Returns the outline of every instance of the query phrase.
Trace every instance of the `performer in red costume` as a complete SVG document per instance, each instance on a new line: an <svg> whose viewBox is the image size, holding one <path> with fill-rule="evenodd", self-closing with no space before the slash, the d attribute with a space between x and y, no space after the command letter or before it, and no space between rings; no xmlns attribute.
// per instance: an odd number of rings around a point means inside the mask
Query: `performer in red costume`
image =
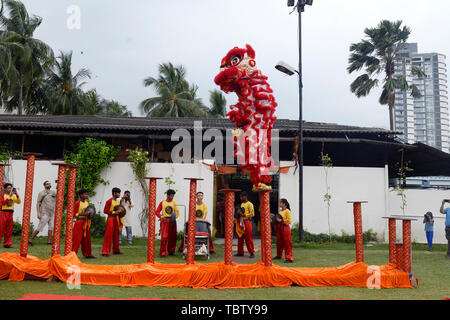
<svg viewBox="0 0 450 320"><path fill-rule="evenodd" d="M111 240L113 244L113 254L121 254L119 244L119 230L121 230L121 220L118 215L114 210L115 207L121 203L119 201L121 190L116 187L112 189L112 197L106 203L104 209L104 213L108 215L106 223L106 227L102 251L102 256L108 257L110 253L111 249Z"/></svg>
<svg viewBox="0 0 450 320"><path fill-rule="evenodd" d="M91 252L91 237L90 230L91 220L88 215L85 209L89 206L88 197L88 190L81 189L78 193L80 200L76 201L74 207L74 214L75 222L73 230L73 234L72 251L77 253L80 246L84 257L89 258L87 259L95 258Z"/></svg>
<svg viewBox="0 0 450 320"><path fill-rule="evenodd" d="M12 184L6 182L3 187L4 188L4 192L2 196L1 203L2 207L0 213L0 243L4 236L4 241L3 246L6 248L10 248L12 245L13 221L14 204L20 204L21 202L20 198L15 188L12 187Z"/></svg>
<svg viewBox="0 0 450 320"><path fill-rule="evenodd" d="M291 219L291 215L289 202L284 198L280 200L280 209L279 215L276 219L277 223L278 222L275 228L277 233L277 254L273 259L282 259L283 249L285 252L285 263L292 263L293 261L292 245L290 224L292 220Z"/></svg>
<svg viewBox="0 0 450 320"><path fill-rule="evenodd" d="M252 233L252 223L251 218L254 217L254 207L252 203L247 199L247 194L244 190L240 195L242 212L243 228L243 233L238 238L238 253L234 256L244 256L244 239L248 252L249 250L250 258L254 258L254 247Z"/></svg>
<svg viewBox="0 0 450 320"><path fill-rule="evenodd" d="M166 200L161 201L159 205L156 210L156 215L160 220L160 234L161 238L160 247L160 257L166 257L168 253L168 255L174 255L176 246L177 238L177 227L176 220L179 216L179 212L178 207L176 203L173 199L176 192L170 188L166 193L167 197Z"/></svg>

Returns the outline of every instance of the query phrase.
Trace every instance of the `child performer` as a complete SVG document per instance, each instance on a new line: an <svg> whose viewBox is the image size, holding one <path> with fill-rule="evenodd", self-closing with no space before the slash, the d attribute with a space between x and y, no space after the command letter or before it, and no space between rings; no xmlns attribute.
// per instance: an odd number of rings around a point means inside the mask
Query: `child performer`
<svg viewBox="0 0 450 320"><path fill-rule="evenodd" d="M168 253L168 255L174 255L176 246L177 238L177 228L176 219L179 215L178 207L176 203L173 199L176 192L170 188L166 193L167 197L166 200L161 201L159 205L156 210L156 215L160 220L160 233L161 237L160 248L160 257L166 257Z"/></svg>
<svg viewBox="0 0 450 320"><path fill-rule="evenodd" d="M102 251L102 255L106 257L110 256L111 246L111 241L112 239L113 251L114 254L121 254L119 244L119 230L121 230L121 219L118 215L114 210L115 207L121 203L119 201L121 190L115 186L112 190L112 198L108 199L105 205L104 209L104 213L108 215L105 232Z"/></svg>
<svg viewBox="0 0 450 320"><path fill-rule="evenodd" d="M280 209L279 215L276 219L278 223L276 227L277 233L277 256L273 259L282 259L283 249L285 252L285 263L293 263L292 250L291 231L290 227L291 219L291 215L289 202L284 198L280 200Z"/></svg>
<svg viewBox="0 0 450 320"><path fill-rule="evenodd" d="M74 207L74 213L75 223L73 229L73 235L72 252L73 250L76 254L81 244L81 248L83 256L89 259L95 258L91 252L91 235L90 230L91 220L89 216L89 212L85 209L89 206L88 197L88 191L84 189L80 189L78 193L80 200L76 201Z"/></svg>

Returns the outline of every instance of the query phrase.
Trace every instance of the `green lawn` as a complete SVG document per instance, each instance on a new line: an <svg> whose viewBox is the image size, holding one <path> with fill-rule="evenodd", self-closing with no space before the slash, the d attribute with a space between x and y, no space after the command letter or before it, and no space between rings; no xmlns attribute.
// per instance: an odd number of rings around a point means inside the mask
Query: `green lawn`
<svg viewBox="0 0 450 320"><path fill-rule="evenodd" d="M75 295L114 298L138 298L142 297L168 299L219 299L232 300L269 299L273 300L282 299L439 299L450 298L450 259L445 258L446 246L442 245L434 247L434 252L430 253L425 251L426 245L413 245L413 273L419 280L419 288L413 289L384 289L380 290L364 288L330 287L317 287L313 288L305 287L238 289L203 289L181 288L148 287L126 288L107 286L82 285L80 290L69 290L64 283L58 282L29 281L18 282L0 281L0 299L16 299L30 293ZM327 267L343 265L355 259L354 245L337 243L329 244L313 244L294 244L294 263L286 265L282 260L274 263L290 267ZM125 254L117 256L113 255L107 258L101 256L102 239L93 239L93 253L98 259L87 260L79 253L82 262L93 264L129 264L146 262L146 239L135 239L133 245L122 244L121 250ZM387 263L388 257L388 245L376 244L365 248L365 262L370 265L383 265ZM35 239L34 246L30 247L29 254L42 258L48 258L50 254L50 246L46 244L46 237ZM217 254L208 261L201 256L196 260L207 263L223 261L223 246L215 245ZM163 259L157 257L157 262L170 263L184 263L181 254ZM19 252L20 237L14 237L14 247L9 249L0 248L0 253L7 252ZM257 252L256 259L241 258L238 263L253 263L261 259ZM64 244L60 244L63 252ZM275 245L272 252L275 253Z"/></svg>

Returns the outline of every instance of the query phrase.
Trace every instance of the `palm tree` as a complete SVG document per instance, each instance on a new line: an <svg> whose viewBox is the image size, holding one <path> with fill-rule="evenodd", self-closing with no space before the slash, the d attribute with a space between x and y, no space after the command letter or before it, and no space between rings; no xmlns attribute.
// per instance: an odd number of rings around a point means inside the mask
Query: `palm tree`
<svg viewBox="0 0 450 320"><path fill-rule="evenodd" d="M224 118L226 114L226 107L227 103L225 98L221 91L216 89L211 91L210 92L210 97L209 101L211 106L209 112L210 116L216 118Z"/></svg>
<svg viewBox="0 0 450 320"><path fill-rule="evenodd" d="M204 116L204 107L199 99L195 97L198 87L194 85L190 86L185 79L186 71L182 65L175 67L170 63L159 65L159 78L149 77L144 80L144 86L147 87L151 86L155 89L157 96L146 99L140 103L141 110L149 117L193 117Z"/></svg>
<svg viewBox="0 0 450 320"><path fill-rule="evenodd" d="M85 94L82 89L82 87L86 82L79 82L86 78L90 78L90 71L86 69L80 69L74 76L71 71L72 61L72 52L68 53L65 53L61 51L53 68L50 72L47 81L51 89L51 103L49 107L49 114L67 114L72 115L87 114L89 113L86 107L86 103Z"/></svg>
<svg viewBox="0 0 450 320"><path fill-rule="evenodd" d="M102 113L100 114L103 114L107 116L113 116L130 117L132 116L132 112L128 110L126 106L122 105L118 102L113 100L111 101L106 101L105 99L104 104L104 108Z"/></svg>
<svg viewBox="0 0 450 320"><path fill-rule="evenodd" d="M351 53L349 59L349 65L346 70L350 73L364 69L365 73L357 77L352 83L350 87L352 92L359 98L363 96L367 96L373 88L378 86L380 82L378 78L382 73L382 85L383 89L378 102L383 105L388 105L390 121L390 130L394 130L393 116L393 112L395 96L395 91L409 92L413 98L418 98L421 96L420 92L414 84L409 84L403 76L394 76L395 68L395 63L400 62L401 56L399 52L404 46L411 32L407 26L401 27L402 21L397 21L393 22L386 20L380 22L376 28L367 28L364 30L365 36L359 43L355 43L350 46ZM417 68L413 66L412 75L420 77L424 76L423 72Z"/></svg>
<svg viewBox="0 0 450 320"><path fill-rule="evenodd" d="M10 17L6 17L2 12L0 15L0 24L4 29L0 31L0 37L7 42L16 43L21 45L21 50L12 50L13 62L18 73L18 77L14 92L10 93L17 99L11 99L12 107L17 108L19 114L23 114L24 105L24 101L30 98L31 93L30 89L33 85L34 81L45 74L50 68L54 62L54 57L52 49L47 44L40 40L33 37L34 32L41 24L43 18L36 16L29 16L25 7L21 2L12 0L4 0L7 9Z"/></svg>

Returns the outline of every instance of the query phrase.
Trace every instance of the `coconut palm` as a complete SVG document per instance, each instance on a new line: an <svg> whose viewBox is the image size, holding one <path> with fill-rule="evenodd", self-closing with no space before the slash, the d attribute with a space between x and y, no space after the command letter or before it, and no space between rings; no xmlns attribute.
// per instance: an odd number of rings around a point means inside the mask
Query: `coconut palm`
<svg viewBox="0 0 450 320"><path fill-rule="evenodd" d="M226 114L226 104L227 104L226 100L224 96L220 90L215 89L215 90L210 91L210 97L209 101L211 106L209 112L210 116L216 118L224 118Z"/></svg>
<svg viewBox="0 0 450 320"><path fill-rule="evenodd" d="M72 52L68 53L65 53L61 51L54 66L49 74L47 82L52 89L50 94L51 96L50 100L51 102L48 112L51 114L67 114L72 115L87 114L89 113L86 107L85 93L83 92L82 87L85 83L80 81L90 77L91 74L89 70L82 68L74 76L71 70L72 62Z"/></svg>
<svg viewBox="0 0 450 320"><path fill-rule="evenodd" d="M110 101L105 100L104 102L103 111L99 114L103 114L107 116L115 116L130 117L132 116L132 112L128 110L126 106L125 105L121 105L119 102L115 101L114 100Z"/></svg>
<svg viewBox="0 0 450 320"><path fill-rule="evenodd" d="M23 113L25 101L30 99L31 95L31 87L36 84L32 83L37 79L45 75L46 71L50 69L54 61L54 57L52 49L47 44L40 40L33 37L34 32L41 24L42 18L34 15L30 16L25 7L21 2L12 0L4 0L5 8L9 14L8 18L3 11L0 15L0 26L3 28L0 31L0 38L7 42L20 44L21 48L12 48L12 56L14 65L18 75L17 83L13 91L10 94L14 97L9 100L10 108L17 108L19 114Z"/></svg>
<svg viewBox="0 0 450 320"><path fill-rule="evenodd" d="M379 98L379 103L383 105L388 105L390 122L390 129L394 130L393 114L395 95L396 90L408 92L415 98L421 97L420 90L413 84L409 84L403 76L394 76L395 64L401 57L399 53L412 31L406 26L401 27L402 21L398 21L392 22L387 20L383 20L374 28L367 28L364 30L365 38L358 43L351 44L350 49L349 65L346 70L350 73L364 69L365 73L359 76L352 82L350 87L352 92L359 98L368 95L372 89L380 84L380 76L383 90ZM413 75L420 77L424 75L422 71L417 68L413 67L412 70Z"/></svg>
<svg viewBox="0 0 450 320"><path fill-rule="evenodd" d="M198 87L194 85L190 86L185 78L186 74L186 69L182 66L174 66L170 63L159 64L159 78L149 77L144 80L144 87L153 87L158 95L144 100L140 104L141 111L145 113L148 117L193 117L204 116L204 107L196 96L196 92Z"/></svg>

